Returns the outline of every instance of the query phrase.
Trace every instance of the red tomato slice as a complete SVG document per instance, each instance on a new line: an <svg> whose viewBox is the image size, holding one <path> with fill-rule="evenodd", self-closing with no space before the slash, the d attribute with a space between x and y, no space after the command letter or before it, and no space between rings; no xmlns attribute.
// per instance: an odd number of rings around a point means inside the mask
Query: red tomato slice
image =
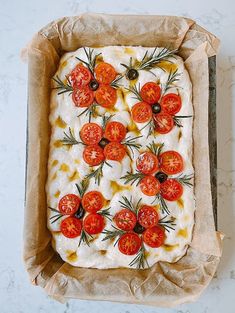
<svg viewBox="0 0 235 313"><path fill-rule="evenodd" d="M131 233L127 233L121 236L118 242L118 247L120 252L126 255L132 255L136 254L139 250L141 246L142 242L141 238L135 233L129 232Z"/></svg>
<svg viewBox="0 0 235 313"><path fill-rule="evenodd" d="M86 146L83 152L83 157L85 162L91 166L95 166L98 165L103 162L105 158L104 155L103 150L100 146L96 145L88 145L90 146Z"/></svg>
<svg viewBox="0 0 235 313"><path fill-rule="evenodd" d="M159 168L158 163L158 159L156 155L150 152L143 152L145 153L141 153L137 159L136 164L137 170L144 174L152 174L158 170Z"/></svg>
<svg viewBox="0 0 235 313"><path fill-rule="evenodd" d="M183 171L183 159L181 155L178 152L174 151L166 151L161 154L159 158L160 165L160 169L164 172L169 175L173 175L179 173Z"/></svg>
<svg viewBox="0 0 235 313"><path fill-rule="evenodd" d="M148 196L153 196L159 193L160 189L160 182L154 176L148 175L141 179L140 184L140 188L142 192L143 193Z"/></svg>
<svg viewBox="0 0 235 313"><path fill-rule="evenodd" d="M106 108L110 108L114 106L117 100L117 90L108 85L100 85L100 86L95 93L95 96L97 103Z"/></svg>
<svg viewBox="0 0 235 313"><path fill-rule="evenodd" d="M161 89L159 85L153 82L149 82L145 84L144 84L140 91L140 95L144 102L148 103L149 104L153 104L158 102L160 98L161 94Z"/></svg>
<svg viewBox="0 0 235 313"><path fill-rule="evenodd" d="M70 216L63 220L60 225L60 229L63 235L68 238L73 238L78 237L81 233L82 227L82 223L79 219Z"/></svg>
<svg viewBox="0 0 235 313"><path fill-rule="evenodd" d="M95 75L98 82L102 84L106 84L106 85L111 83L115 78L117 74L113 66L110 64L103 62L102 62L98 64L95 69Z"/></svg>
<svg viewBox="0 0 235 313"><path fill-rule="evenodd" d="M179 112L182 106L181 97L178 95L173 93L169 93L162 97L161 102L161 109L165 112L171 115L174 115Z"/></svg>
<svg viewBox="0 0 235 313"><path fill-rule="evenodd" d="M134 105L131 110L133 120L138 123L144 123L150 121L150 120L152 117L152 111L151 106L147 103L143 102L139 102Z"/></svg>
<svg viewBox="0 0 235 313"><path fill-rule="evenodd" d="M124 158L126 154L126 150L124 146L121 144L117 142L111 142L105 146L104 151L105 158L108 160L112 160L121 162L123 158Z"/></svg>
<svg viewBox="0 0 235 313"><path fill-rule="evenodd" d="M136 216L133 212L128 209L123 209L117 213L116 214L114 217L114 220L118 228L125 231L131 231L135 227L137 220Z"/></svg>
<svg viewBox="0 0 235 313"><path fill-rule="evenodd" d="M98 234L102 232L104 228L105 224L104 217L99 214L95 213L91 213L86 216L83 222L83 227L86 232L91 235Z"/></svg>
<svg viewBox="0 0 235 313"><path fill-rule="evenodd" d="M155 127L156 131L161 134L165 134L170 132L173 129L174 125L174 121L172 116L167 113L162 112L164 113L159 113L155 115L154 114Z"/></svg>
<svg viewBox="0 0 235 313"><path fill-rule="evenodd" d="M120 142L125 138L126 134L126 128L122 123L114 121L110 121L112 122L108 122L105 128L105 130L104 137L110 141L115 142Z"/></svg>
<svg viewBox="0 0 235 313"><path fill-rule="evenodd" d="M91 78L91 73L88 68L87 68L81 64L79 64L72 70L69 76L71 83L74 89L75 88L79 88L86 85L90 82Z"/></svg>
<svg viewBox="0 0 235 313"><path fill-rule="evenodd" d="M101 127L98 124L94 123L88 123L84 124L80 132L80 136L84 144L91 145L98 144L101 139L102 139L103 131Z"/></svg>
<svg viewBox="0 0 235 313"><path fill-rule="evenodd" d="M82 199L82 205L85 210L89 213L95 213L100 210L101 210L104 204L104 199L101 193L97 191L90 191L85 194Z"/></svg>
<svg viewBox="0 0 235 313"><path fill-rule="evenodd" d="M80 107L88 107L93 103L94 99L94 92L90 90L88 86L84 86L84 87L78 89L74 89L73 93L72 94L72 99L75 105L75 106Z"/></svg>
<svg viewBox="0 0 235 313"><path fill-rule="evenodd" d="M73 194L68 194L64 196L60 199L58 206L61 213L61 214L66 215L72 215L78 210L81 200L77 195Z"/></svg>
<svg viewBox="0 0 235 313"><path fill-rule="evenodd" d="M169 201L175 201L179 199L182 196L183 192L183 188L181 184L175 179L167 179L166 181L161 184L161 188L160 192L163 198Z"/></svg>
<svg viewBox="0 0 235 313"><path fill-rule="evenodd" d="M159 226L154 226L154 227L146 229L144 233L143 234L143 241L149 246L153 248L157 248L164 244L165 237L165 233L164 229Z"/></svg>
<svg viewBox="0 0 235 313"><path fill-rule="evenodd" d="M157 225L157 224L159 220L159 216L155 208L151 206L145 205L141 207L138 212L138 221L140 225L146 228L149 228L154 226Z"/></svg>

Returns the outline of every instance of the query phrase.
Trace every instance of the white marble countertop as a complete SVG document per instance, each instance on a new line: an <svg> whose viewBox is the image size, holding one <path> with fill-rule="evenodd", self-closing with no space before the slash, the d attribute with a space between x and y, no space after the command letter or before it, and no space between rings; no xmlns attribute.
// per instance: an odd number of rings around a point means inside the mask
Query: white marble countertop
<svg viewBox="0 0 235 313"><path fill-rule="evenodd" d="M235 289L235 208L233 207L235 186L234 174L235 170L235 135L233 135L233 125L235 98L235 2L231 0L209 0L205 1L171 0L158 1L150 0L126 0L122 1L94 0L39 0L17 0L0 0L0 128L0 200L1 206L0 231L0 313L70 313L74 312L89 313L109 312L116 313L164 312L193 313L230 313L235 312L235 303L234 299ZM208 288L196 303L183 305L173 309L164 309L134 305L72 300L66 304L60 304L47 297L41 288L32 286L29 281L22 262L22 239L24 188L25 154L26 105L27 101L27 66L19 59L20 51L27 43L35 32L52 20L64 16L77 15L86 12L97 12L127 14L158 14L186 16L196 20L199 24L215 34L221 39L221 48L217 60L217 100L218 138L218 185L219 206L218 211L219 229L226 233L223 257L216 276Z"/></svg>

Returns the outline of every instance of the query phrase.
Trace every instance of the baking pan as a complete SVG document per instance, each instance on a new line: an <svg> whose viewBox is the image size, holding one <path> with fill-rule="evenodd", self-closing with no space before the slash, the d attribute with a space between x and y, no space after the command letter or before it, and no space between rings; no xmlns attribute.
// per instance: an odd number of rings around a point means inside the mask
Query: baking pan
<svg viewBox="0 0 235 313"><path fill-rule="evenodd" d="M215 225L216 230L218 229L217 198L217 138L216 115L216 56L213 56L208 59L209 73L209 101L208 105L209 123L209 145L210 165L211 187L213 209Z"/></svg>
<svg viewBox="0 0 235 313"><path fill-rule="evenodd" d="M219 44L219 40L192 20L183 17L161 16L131 16L92 14L86 14L76 17L62 18L49 24L36 34L25 50L28 56L29 68L28 128L29 132L27 178L27 200L25 210L24 241L24 262L30 277L31 282L42 287L49 296L61 301L65 301L70 298L116 301L168 307L187 302L196 300L209 283L214 275L221 257L221 237L215 231L215 224L217 228L216 158L215 81L215 58L207 58L216 54ZM195 213L196 219L192 244L188 247L187 254L175 263L159 262L149 269L139 271L134 269L102 270L78 268L73 267L61 260L51 246L51 235L46 226L46 205L45 183L47 172L48 143L50 131L48 118L49 110L48 104L50 79L55 71L60 56L63 51L73 51L80 46L93 46L98 44L107 45L124 45L165 46L180 47L183 58L187 60L194 89L195 110L196 114L202 120L195 119L194 130L194 146L195 152L194 165L196 170L198 182L195 194L199 205ZM201 155L199 148L206 150L206 155ZM202 159L205 164L206 172L201 165ZM204 85L210 86L203 90ZM211 193L213 197L206 197ZM212 208L212 198L214 212Z"/></svg>

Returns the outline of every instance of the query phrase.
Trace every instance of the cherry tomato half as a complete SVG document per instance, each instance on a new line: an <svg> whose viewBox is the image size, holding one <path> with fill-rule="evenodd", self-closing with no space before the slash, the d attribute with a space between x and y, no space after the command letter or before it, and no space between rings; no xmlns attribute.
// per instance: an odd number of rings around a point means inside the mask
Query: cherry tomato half
<svg viewBox="0 0 235 313"><path fill-rule="evenodd" d="M88 145L90 146L86 146L83 152L83 157L85 162L91 166L95 166L98 165L103 162L105 158L104 155L103 150L100 146L96 145Z"/></svg>
<svg viewBox="0 0 235 313"><path fill-rule="evenodd" d="M108 85L100 85L100 86L96 92L95 93L95 97L98 104L105 108L110 108L114 106L117 100L117 90Z"/></svg>
<svg viewBox="0 0 235 313"><path fill-rule="evenodd" d="M179 199L182 196L183 192L183 188L181 184L175 179L168 179L162 183L160 192L163 198L169 201L175 201Z"/></svg>
<svg viewBox="0 0 235 313"><path fill-rule="evenodd" d="M78 237L81 233L82 227L82 223L79 219L70 216L63 220L60 225L60 229L63 235L68 238L73 238Z"/></svg>
<svg viewBox="0 0 235 313"><path fill-rule="evenodd" d="M91 73L88 68L87 68L81 64L78 64L71 72L69 76L71 83L74 89L75 88L79 88L86 85L90 82L91 78Z"/></svg>
<svg viewBox="0 0 235 313"><path fill-rule="evenodd" d="M158 164L158 159L156 155L150 152L142 152L137 159L136 164L137 169L142 173L145 174L152 174L157 171L159 167Z"/></svg>
<svg viewBox="0 0 235 313"><path fill-rule="evenodd" d="M146 229L144 233L143 234L143 241L149 246L153 248L157 248L163 245L165 238L165 233L164 229L163 229L159 226L154 226L154 227Z"/></svg>
<svg viewBox="0 0 235 313"><path fill-rule="evenodd" d="M114 217L114 220L118 228L125 231L131 231L135 227L137 220L136 216L133 212L128 209L123 209L117 213L116 214Z"/></svg>
<svg viewBox="0 0 235 313"><path fill-rule="evenodd" d="M110 84L115 78L117 74L114 68L111 64L103 62L102 62L98 64L95 69L95 75L98 82L102 84Z"/></svg>
<svg viewBox="0 0 235 313"><path fill-rule="evenodd" d="M145 205L141 207L138 212L138 221L140 225L146 228L149 228L154 226L157 225L157 224L159 220L159 216L155 208L151 206Z"/></svg>
<svg viewBox="0 0 235 313"><path fill-rule="evenodd" d="M111 142L105 146L104 151L105 158L108 160L112 160L120 162L122 161L126 154L126 150L124 146L124 145L121 144L117 142Z"/></svg>
<svg viewBox="0 0 235 313"><path fill-rule="evenodd" d="M112 122L108 122L105 128L104 137L110 141L115 142L120 142L125 138L126 134L126 128L122 123L114 121L110 121Z"/></svg>
<svg viewBox="0 0 235 313"><path fill-rule="evenodd" d="M147 103L143 102L139 102L134 105L131 110L133 120L137 123L144 123L150 121L150 120L152 117L152 111L151 106Z"/></svg>
<svg viewBox="0 0 235 313"><path fill-rule="evenodd" d="M118 247L120 252L126 255L132 255L136 254L139 250L141 246L142 242L141 238L136 234L131 232L130 232L121 236L118 242Z"/></svg>
<svg viewBox="0 0 235 313"><path fill-rule="evenodd" d="M173 118L170 114L162 112L163 113L159 113L155 115L154 114L155 127L156 131L161 134L165 134L170 132L173 128L174 126L174 122Z"/></svg>
<svg viewBox="0 0 235 313"><path fill-rule="evenodd" d="M103 207L104 203L104 199L102 195L99 191L90 191L85 194L82 199L82 205L85 210L89 213L95 213L100 210Z"/></svg>
<svg viewBox="0 0 235 313"><path fill-rule="evenodd" d="M94 92L90 90L88 86L84 86L84 87L78 89L74 89L73 93L72 94L72 99L75 105L75 106L80 107L88 107L93 103L94 99Z"/></svg>
<svg viewBox="0 0 235 313"><path fill-rule="evenodd" d="M159 158L160 164L160 169L164 172L169 175L173 175L179 173L183 171L183 159L181 155L178 152L174 151L166 151L161 154Z"/></svg>
<svg viewBox="0 0 235 313"><path fill-rule="evenodd" d="M144 84L140 91L140 95L144 102L148 103L149 104L153 104L158 102L160 98L161 94L161 89L159 85L153 82L149 82L145 84Z"/></svg>
<svg viewBox="0 0 235 313"><path fill-rule="evenodd" d="M103 134L103 130L102 129L98 124L94 123L87 123L85 124L84 124L80 132L80 136L83 142L84 143L88 145L93 145L98 144L101 139Z"/></svg>
<svg viewBox="0 0 235 313"><path fill-rule="evenodd" d="M86 232L91 235L98 234L102 232L104 228L105 224L104 217L99 214L95 213L89 213L85 218L83 222L83 227Z"/></svg>
<svg viewBox="0 0 235 313"><path fill-rule="evenodd" d="M162 97L161 102L161 107L163 111L171 115L174 115L179 112L182 106L181 97L178 95L173 93L169 93Z"/></svg>
<svg viewBox="0 0 235 313"><path fill-rule="evenodd" d="M81 201L79 197L77 195L73 194L68 194L64 196L60 199L60 200L58 205L60 213L64 215L73 215L78 209Z"/></svg>
<svg viewBox="0 0 235 313"><path fill-rule="evenodd" d="M153 177L155 176L148 175L141 179L140 184L140 188L142 192L143 193L148 196L153 196L159 193L160 189L160 183L157 178Z"/></svg>

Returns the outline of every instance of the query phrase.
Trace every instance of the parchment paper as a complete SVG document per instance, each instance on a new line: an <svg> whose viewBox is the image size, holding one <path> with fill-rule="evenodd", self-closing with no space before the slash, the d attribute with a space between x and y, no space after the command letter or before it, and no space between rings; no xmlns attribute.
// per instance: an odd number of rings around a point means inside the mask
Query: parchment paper
<svg viewBox="0 0 235 313"><path fill-rule="evenodd" d="M210 178L208 136L208 98L209 90L208 57L216 54L219 43L217 38L187 18L166 16L140 16L88 14L76 17L63 18L53 22L37 33L24 51L29 64L28 83L28 148L25 217L24 234L24 261L32 283L39 285L51 296L60 301L64 301L68 298L103 300L145 304L169 307L177 304L195 300L207 286L215 273L221 254L221 235L215 231L212 208ZM50 130L48 117L49 113L50 93L50 81L56 70L60 58L63 53L77 49L82 46L95 46L99 45L127 45L158 46L179 49L179 53L184 59L193 84L194 126L193 133L194 148L193 164L195 168L195 189L196 203L195 224L192 243L189 247L185 256L175 263L159 262L149 269L144 270L126 269L115 269L105 270L78 268L70 265L61 260L51 246L51 235L47 227L47 209L45 187L47 172L47 164Z"/></svg>

